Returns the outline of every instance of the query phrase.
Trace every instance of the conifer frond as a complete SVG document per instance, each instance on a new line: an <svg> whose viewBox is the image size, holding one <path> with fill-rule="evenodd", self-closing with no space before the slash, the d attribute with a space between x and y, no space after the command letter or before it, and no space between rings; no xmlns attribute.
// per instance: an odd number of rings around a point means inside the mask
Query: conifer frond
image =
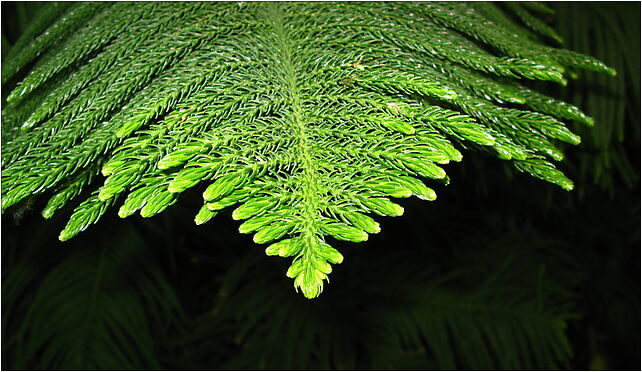
<svg viewBox="0 0 642 372"><path fill-rule="evenodd" d="M507 234L491 239L465 258L446 270L431 265L429 256L419 252L379 251L374 256L363 250L354 255L354 265L341 272L350 282L336 288L313 304L291 296L282 286L282 280L261 258L249 253L234 263L222 277L220 290L212 307L193 324L185 345L191 360L202 366L223 365L223 369L364 370L391 370L396 369L467 370L558 369L568 362L572 352L564 329L571 316L572 296L564 289L563 284L539 263L538 255L545 256L554 267L561 263L560 256L546 249L551 243L535 238L524 240L524 234L513 236ZM461 238L479 244L478 239ZM360 283L368 283L366 291Z"/></svg>
<svg viewBox="0 0 642 372"><path fill-rule="evenodd" d="M3 325L10 325L15 332L3 335L3 357L6 350L12 350L6 363L16 369L69 370L102 370L159 369L158 342L167 325L174 325L181 316L179 303L171 287L164 277L158 262L140 237L131 227L123 226L119 233L111 236L102 235L99 243L90 245L81 243L42 252L43 245L37 238L30 248L22 241L18 248L25 261L20 260L7 271L3 286L2 300L4 304L11 304L12 311L3 312Z"/></svg>
<svg viewBox="0 0 642 372"><path fill-rule="evenodd" d="M253 234L256 244L272 243L265 253L294 259L287 274L308 299L318 296L329 273L344 258L330 243L336 240L360 242L381 230L371 215L400 216L404 209L390 198L416 197L434 201L436 194L424 181L449 183L443 165L463 159L460 149L478 149L514 163L517 169L570 190L574 186L549 160L561 160L564 156L555 141L577 144L581 139L566 128L561 118L593 123L576 108L522 87L516 79L545 80L565 84L567 68L581 68L608 73L615 72L594 58L540 45L528 30L522 32L493 4L441 3L77 3L56 17L57 7L43 11L41 26L56 18L44 33L29 32L18 44L25 46L3 65L2 80L7 82L40 56L36 64L12 91L3 110L3 210L35 194L54 192L42 215L48 217L98 181L102 182L75 210L59 239L67 240L97 221L110 206L120 205L119 216L154 216L175 202L182 192L202 184L204 204L194 221L204 224L225 208L235 207L231 217L242 221L239 231ZM528 11L546 8L519 4L506 6L537 32L556 38L554 33Z"/></svg>
<svg viewBox="0 0 642 372"><path fill-rule="evenodd" d="M588 150L578 154L579 159L568 166L577 168L569 169L582 184L591 185L598 185L613 196L623 187L634 188L639 182L634 159L626 150L630 143L635 148L636 139L640 138L640 116L636 107L640 99L640 60L636 53L621 53L639 46L639 38L630 35L637 35L638 16L635 8L626 8L635 4L619 4L613 7L602 8L593 4L583 7L572 4L560 4L554 7L559 16L557 24L561 35L565 36L565 46L600 57L618 70L618 77L612 78L600 74L580 73L582 79L565 90L564 94L574 102L582 102L588 111L600 125L593 128L575 127L584 139L584 147ZM574 21L572 25L560 21L570 16ZM580 198L584 193L584 189L579 189Z"/></svg>

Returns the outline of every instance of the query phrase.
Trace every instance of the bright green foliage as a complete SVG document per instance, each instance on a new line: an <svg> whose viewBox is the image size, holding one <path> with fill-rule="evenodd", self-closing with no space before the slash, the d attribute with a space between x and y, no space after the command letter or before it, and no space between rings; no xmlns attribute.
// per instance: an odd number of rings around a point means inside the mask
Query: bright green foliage
<svg viewBox="0 0 642 372"><path fill-rule="evenodd" d="M477 149L514 163L517 168L568 190L574 186L550 161L564 158L555 141L581 142L559 119L575 120L592 126L592 120L570 105L542 95L519 84L517 79L536 79L566 84L565 71L569 68L581 68L613 74L612 70L592 58L538 44L532 33L516 25L492 4L442 3L139 3L79 3L68 7L44 32L25 34L31 39L3 65L2 78L6 83L32 61L38 61L12 91L3 109L2 210L38 193L55 192L42 214L47 218L96 182L101 183L76 209L59 238L66 241L98 220L111 205L120 204L119 216L154 216L173 204L183 191L202 184L204 205L194 219L199 225L208 221L221 210L234 206L233 219L242 220L241 233L253 233L256 244L270 243L267 254L294 258L287 274L308 299L319 296L332 264L344 259L327 238L360 243L381 229L370 215L400 216L404 209L389 198L417 197L434 201L435 193L423 181L449 182L442 165L463 159L459 149ZM506 6L535 31L556 39L556 34L532 14L546 7L513 4ZM50 16L46 8L39 24L46 25Z"/></svg>

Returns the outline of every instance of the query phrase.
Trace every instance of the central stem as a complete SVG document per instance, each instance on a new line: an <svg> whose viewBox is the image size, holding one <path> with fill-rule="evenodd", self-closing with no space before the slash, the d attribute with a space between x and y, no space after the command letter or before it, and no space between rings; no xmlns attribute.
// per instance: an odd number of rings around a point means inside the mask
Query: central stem
<svg viewBox="0 0 642 372"><path fill-rule="evenodd" d="M279 4L270 4L266 13L267 21L271 26L273 33L273 40L276 45L274 56L276 60L274 66L277 74L276 79L280 81L291 110L288 123L297 140L296 152L299 157L302 170L301 179L303 229L302 234L305 242L303 254L305 259L311 259L313 254L311 248L316 237L316 226L315 222L318 218L318 174L313 157L313 151L309 144L309 140L303 114L304 110L301 98L301 90L298 84L297 64L294 53L300 49L288 32L285 26L284 14Z"/></svg>

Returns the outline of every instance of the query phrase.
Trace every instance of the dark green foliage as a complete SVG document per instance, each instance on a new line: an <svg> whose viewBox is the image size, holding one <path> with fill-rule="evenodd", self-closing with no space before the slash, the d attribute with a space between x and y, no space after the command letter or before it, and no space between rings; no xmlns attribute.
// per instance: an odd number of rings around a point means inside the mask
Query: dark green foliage
<svg viewBox="0 0 642 372"><path fill-rule="evenodd" d="M634 3L613 3L608 7L601 4L581 4L561 3L553 5L560 19L567 19L573 16L574 22L570 23L558 22L557 27L565 40L565 46L570 49L596 56L618 70L618 76L606 78L601 74L578 72L580 77L575 85L569 86L563 94L571 97L571 102L581 106L600 124L589 130L580 126L573 128L583 137L586 150L581 153L569 165L575 168L573 173L579 179L590 179L612 196L622 187L632 189L639 185L639 159L634 152L640 145L640 54L633 52L640 46L640 30L639 5ZM583 195L585 190L579 189Z"/></svg>
<svg viewBox="0 0 642 372"><path fill-rule="evenodd" d="M130 228L121 231L120 238L110 239L104 232L100 242L93 244L74 244L70 247L44 247L35 240L30 246L14 243L3 247L3 257L20 255L21 259L14 261L13 266L3 272L3 305L8 311L3 312L3 328L12 330L3 334L3 366L11 365L13 369L60 369L83 370L110 369L118 370L160 368L158 349L165 331L178 323L181 315L177 299L158 266L158 261L150 260L154 255ZM49 234L50 224L38 233Z"/></svg>
<svg viewBox="0 0 642 372"><path fill-rule="evenodd" d="M639 248L640 244L639 163L631 162L631 182L624 182L617 168L602 167L602 153L621 152L621 159L632 159L639 154L639 100L621 106L627 114L603 121L623 101L606 95L602 86L572 80L562 94L590 95L590 107L583 100L574 102L596 117L595 128L605 132L625 131L624 142L606 140L600 153L592 151L594 131L581 129L593 121L574 108L518 85L529 83L501 81L439 58L444 79L466 91L485 109L496 110L483 95L509 109L529 109L580 123L573 129L585 139L577 149L567 148L567 170L584 196L523 177L513 177L511 161L500 167L492 159L463 152L467 161L447 170L453 183L445 188L434 182L440 196L429 209L417 199L404 200L405 215L385 222L383 233L372 236L369 242L341 251L350 264L337 266L324 296L309 302L288 290L287 264L257 253L251 238L236 235L231 210L218 212L202 207L197 215L198 227L190 219L203 203L198 193L187 193L163 214L150 220L134 216L123 223L100 199L100 192L90 193L104 184L102 153L76 154L89 164L72 176L65 176L45 198L29 197L3 213L2 369L81 369L423 369L639 369ZM176 143L201 132L164 131L164 124L195 114L197 109L178 104L189 96L208 105L204 121L238 108L232 105L213 110L217 89L182 94L180 87L204 76L175 75L180 55L161 81L140 86L139 111L117 108L115 118L129 122L147 121L126 143L131 147L120 160L146 161L151 152L136 144ZM639 12L619 6L552 5L558 16L536 3L518 3L525 11L545 21L558 20L556 28L566 40L591 28L573 19L591 19L587 15L619 18L620 32L591 23L593 34L611 32L617 46L637 32L625 31ZM65 108L39 106L47 94L62 93L69 73L77 68L102 76L119 62L95 51L90 57L113 64L95 71L83 61L62 71L25 98L3 106L22 122L33 112ZM535 42L541 30L506 4L470 3L481 14ZM495 122L480 115L458 122L473 131L454 132L440 109L424 113L457 149L490 149L463 137ZM85 222L104 212L103 221L86 233L62 244L54 239L75 206L87 198ZM639 96L639 86L631 82L636 69L622 70L623 49L610 48L610 56L584 49L618 68L620 89L629 97ZM380 122L390 142L410 140L408 121ZM192 152L205 151L198 142L157 162L172 172ZM144 109L147 104L162 111L177 107L187 109L165 122L166 115L152 116ZM379 230L375 221L352 215L349 221L367 232ZM237 181L231 176L217 186L201 188L210 196L223 192ZM94 83L76 79L72 96L59 98L71 101ZM114 133L105 130L90 142L74 139L88 149ZM601 169L596 187L582 175ZM455 111L475 108L427 100ZM3 124L3 146L22 131L8 132ZM367 114L355 118L354 128L370 124ZM388 89L386 83L370 75L374 89ZM402 196L408 192L386 185L384 192ZM348 125L330 111L323 119ZM421 187L424 199L434 199L434 191ZM544 83L537 89L545 93L557 90ZM547 157L559 158L560 151L549 148ZM447 147L449 156L460 159L459 151ZM639 54L639 43L632 42L632 55ZM352 141L360 147L369 144L365 139ZM611 180L612 197L603 195ZM118 188L100 188L105 196ZM280 253L282 246L273 247L267 253ZM164 92L164 83L179 88ZM334 125L337 137L346 136ZM576 168L582 157L585 169ZM484 134L473 139L484 142Z"/></svg>
<svg viewBox="0 0 642 372"><path fill-rule="evenodd" d="M69 6L48 5L39 12L34 25L18 43L25 47L10 52L2 71L3 84L21 72L30 71L13 88L3 109L3 211L38 193L54 194L41 214L48 218L90 186L95 191L79 203L59 238L66 241L96 222L111 206L120 205L119 215L152 217L174 204L181 193L198 185L204 185L204 203L194 221L202 225L226 207L236 206L232 218L245 221L238 230L254 234L254 243L273 243L265 253L294 259L286 274L308 299L319 296L333 264L341 263L344 257L333 246L335 240L361 242L381 230L371 216L400 216L405 209L388 199L414 196L433 201L437 194L423 183L425 179L449 183L443 164L463 159L459 149L476 149L510 161L520 170L569 190L574 184L549 161L564 159L558 141L578 144L581 140L559 120L568 118L591 126L594 121L574 107L523 87L518 79L541 80L567 84L566 71L581 68L613 75L615 71L594 58L542 45L531 32L557 38L556 34L531 12L548 11L543 5L506 4L507 13L491 4L437 3L222 3L79 3ZM520 31L505 15L518 16L532 31Z"/></svg>
<svg viewBox="0 0 642 372"><path fill-rule="evenodd" d="M142 228L113 230L115 216L109 216L106 225L74 242L69 250L57 243L23 235L25 243L34 244L6 276L2 303L13 308L5 322L6 329L18 329L17 338L4 340L5 365L49 369L115 369L154 368L225 369L448 369L459 368L554 369L567 365L571 352L565 332L567 322L573 319L573 294L567 290L576 280L554 274L571 264L554 242L542 240L527 230L488 238L475 231L489 231L487 222L445 245L437 244L436 233L425 244L440 248L429 250L389 250L393 239L373 241L373 246L349 254L354 264L336 273L336 279L347 284L330 288L324 296L313 303L292 294L274 264L266 257L256 255L247 243L227 233L228 225L208 229L192 227L183 218L188 211L181 207L170 212L172 219L184 221L168 226L136 219ZM164 272L159 272L156 257L167 260L163 246L170 236L177 240L170 246L175 255ZM180 301L190 316L190 323L181 322L169 281L181 289ZM422 215L411 215L399 224L420 232L422 222L436 224ZM82 338L83 328L72 326L92 318L89 329L90 339ZM433 216L452 224L456 219L445 214ZM34 255L48 247L52 249L34 261ZM92 249L89 237L103 242ZM4 254L18 253L7 243ZM48 221L40 235L55 227ZM457 255L443 254L454 248L462 251ZM395 233L404 232L393 226Z"/></svg>
<svg viewBox="0 0 642 372"><path fill-rule="evenodd" d="M417 252L382 254L369 259L370 253L361 252L353 256L356 268L366 264L370 270L352 270L344 274L352 284L326 295L331 298L312 305L291 296L287 291L273 287L282 285L253 255L244 258L228 272L213 310L198 320L194 345L209 345L207 338L218 330L230 329L236 332L227 335L243 349L224 363L228 369L364 369L431 368L451 370L456 369L517 369L532 368L553 369L562 366L572 352L564 334L566 321L570 318L570 296L559 287L560 283L549 281L543 267L531 267L527 262L516 262L527 257L504 257L501 267L481 267L473 271L462 262L464 269L444 270L433 265L426 267L425 256L417 257ZM206 366L216 362L206 353L194 356ZM254 275L262 276L262 281L242 280ZM366 291L355 284L370 282ZM403 273L394 267L404 267Z"/></svg>

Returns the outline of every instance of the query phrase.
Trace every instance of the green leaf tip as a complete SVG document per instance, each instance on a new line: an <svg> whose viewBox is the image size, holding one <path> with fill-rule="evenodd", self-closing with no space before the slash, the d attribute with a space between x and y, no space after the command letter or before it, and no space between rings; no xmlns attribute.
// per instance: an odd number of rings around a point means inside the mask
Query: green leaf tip
<svg viewBox="0 0 642 372"><path fill-rule="evenodd" d="M290 271L289 269L287 276L294 279L294 287L297 292L300 290L303 295L308 299L313 299L317 297L323 292L324 282L328 280L327 274L315 268L308 268L310 267L303 269L297 274L292 274L296 271Z"/></svg>
<svg viewBox="0 0 642 372"><path fill-rule="evenodd" d="M300 237L295 237L297 238L284 239L278 242L274 243L267 247L265 251L267 256L273 256L288 257L298 255L303 247L303 243Z"/></svg>
<svg viewBox="0 0 642 372"><path fill-rule="evenodd" d="M245 178L243 174L237 173L232 173L219 178L206 189L203 194L204 201L210 201L218 199L228 194L234 190L239 184L243 182Z"/></svg>
<svg viewBox="0 0 642 372"><path fill-rule="evenodd" d="M201 225L204 224L210 220L217 215L218 211L210 211L205 204L199 211L195 217L194 220L197 225Z"/></svg>
<svg viewBox="0 0 642 372"><path fill-rule="evenodd" d="M616 77L618 74L617 70L614 68L613 68L606 66L606 73L611 76L614 77Z"/></svg>
<svg viewBox="0 0 642 372"><path fill-rule="evenodd" d="M296 292L300 289L304 296L309 299L313 299L317 297L322 293L324 286L324 281L329 281L328 274L330 274L332 270L330 264L324 259L320 257L316 257L310 260L306 260L301 257L293 261L286 274L287 277L294 279L294 285Z"/></svg>

